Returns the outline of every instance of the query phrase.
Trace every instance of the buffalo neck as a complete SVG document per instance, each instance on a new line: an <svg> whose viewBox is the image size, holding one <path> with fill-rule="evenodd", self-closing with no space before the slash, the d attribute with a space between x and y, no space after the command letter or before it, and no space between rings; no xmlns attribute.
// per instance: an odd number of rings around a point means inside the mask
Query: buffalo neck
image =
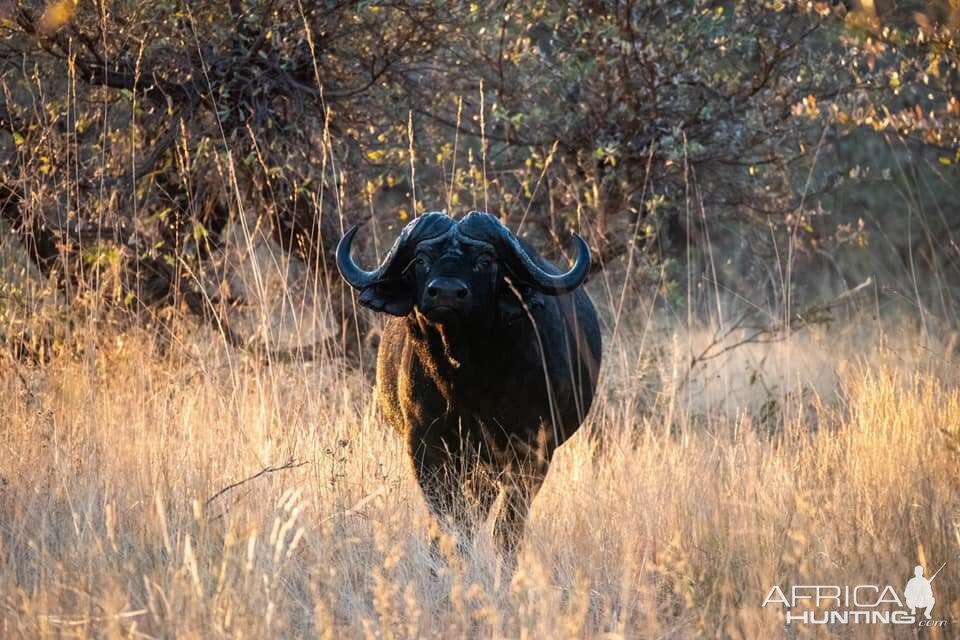
<svg viewBox="0 0 960 640"><path fill-rule="evenodd" d="M439 324L430 322L422 314L415 312L408 317L409 330L416 338L422 355L441 371L451 374L456 378L463 376L474 377L478 375L493 374L508 362L515 343L515 328L500 327L495 323L451 323Z"/></svg>

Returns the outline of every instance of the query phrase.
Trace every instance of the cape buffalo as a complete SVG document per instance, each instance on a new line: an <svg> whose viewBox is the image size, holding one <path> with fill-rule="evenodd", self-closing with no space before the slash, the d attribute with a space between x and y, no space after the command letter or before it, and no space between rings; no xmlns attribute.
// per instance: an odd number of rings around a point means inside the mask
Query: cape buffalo
<svg viewBox="0 0 960 640"><path fill-rule="evenodd" d="M594 396L601 357L601 336L595 308L582 288L590 267L590 252L584 240L574 235L578 257L566 274L542 258L489 213L472 212L458 220L434 211L415 219L406 226L378 268L366 272L354 262L349 252L358 227L354 226L343 237L337 249L337 264L342 277L359 292L361 305L392 315L381 336L377 367L377 397L383 414L405 440L418 481L432 510L442 522L454 522L468 535L479 518L485 518L501 489L506 496L495 522L495 541L512 569L528 506L541 485L554 451L578 429L588 412Z"/></svg>

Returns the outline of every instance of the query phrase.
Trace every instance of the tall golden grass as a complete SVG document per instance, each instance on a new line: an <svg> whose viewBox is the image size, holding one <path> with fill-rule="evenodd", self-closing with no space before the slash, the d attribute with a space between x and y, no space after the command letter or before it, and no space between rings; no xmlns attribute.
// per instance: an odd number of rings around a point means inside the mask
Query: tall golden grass
<svg viewBox="0 0 960 640"><path fill-rule="evenodd" d="M384 638L638 638L959 635L960 622L960 407L955 339L939 343L922 306L913 257L898 290L915 292L923 330L891 328L856 317L843 327L813 329L773 344L746 344L707 361L694 359L718 332L693 329L695 288L708 282L686 269L686 322L659 327L649 309L633 313L637 289L666 284L665 270L645 280L631 250L624 264L610 261L591 290L604 316L605 357L598 398L585 427L560 449L531 512L515 575L502 575L487 527L462 556L450 535L443 538L444 559L434 557L428 540L436 532L399 441L378 416L364 369L338 359L280 363L236 352L211 330L162 337L137 330L112 334L97 303L107 289L121 299L120 262L90 271L97 286L73 294L87 305L69 306L51 278L45 284L7 235L0 234L0 320L6 335L54 334L69 345L42 367L26 366L0 349L0 637L190 638L357 637ZM221 176L233 215L222 258L232 284L244 293L251 344L320 343L346 309L324 294L319 271L297 279L295 258L276 252L240 187L243 175L227 153ZM805 584L890 584L901 590L918 563L929 575L945 562L934 588L941 628L859 626L786 628L781 608L761 605L772 587ZM486 120L480 107L481 146L457 172L459 134L455 134L447 200L488 204ZM329 129L324 128L318 206L331 194L339 220L368 206L348 201ZM775 267L784 309L768 314L778 326L792 322L793 239ZM418 170L412 113L407 121L412 211L423 208L415 176L429 174L429 152ZM374 254L396 234L395 221L370 215ZM575 211L582 233L601 215L598 196ZM97 218L129 218L112 203L97 203ZM211 287L184 262L182 275L207 292ZM710 235L706 233L710 272L717 272ZM732 333L713 355L743 336ZM623 232L638 237L640 218Z"/></svg>
<svg viewBox="0 0 960 640"><path fill-rule="evenodd" d="M440 562L429 553L431 521L398 440L372 409L371 381L339 362L272 364L232 355L200 339L173 357L156 355L148 337L129 335L35 371L6 361L0 384L0 637L483 637L530 638L793 637L799 635L886 636L890 627L785 628L780 607L760 607L771 587L799 584L904 584L918 562L931 571L947 562L935 584L941 638L953 636L960 622L960 500L957 441L960 407L955 360L908 333L820 331L782 343L735 350L679 383L690 344L706 338L622 330L608 349L600 396L587 426L561 449L533 509L515 576L501 576L487 530L462 557L446 539L447 559Z"/></svg>

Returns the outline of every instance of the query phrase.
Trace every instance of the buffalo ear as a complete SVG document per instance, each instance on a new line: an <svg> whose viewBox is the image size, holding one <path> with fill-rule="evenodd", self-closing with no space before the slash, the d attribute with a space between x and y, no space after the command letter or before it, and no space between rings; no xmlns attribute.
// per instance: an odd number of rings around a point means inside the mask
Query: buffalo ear
<svg viewBox="0 0 960 640"><path fill-rule="evenodd" d="M501 323L505 325L512 324L519 320L527 317L527 313L544 306L543 295L529 287L524 286L519 289L522 299L518 298L516 294L512 288L506 288L498 299L498 306Z"/></svg>
<svg viewBox="0 0 960 640"><path fill-rule="evenodd" d="M414 302L414 296L408 284L401 281L383 281L370 286L364 289L359 298L360 304L376 311L396 316L406 316L413 310Z"/></svg>

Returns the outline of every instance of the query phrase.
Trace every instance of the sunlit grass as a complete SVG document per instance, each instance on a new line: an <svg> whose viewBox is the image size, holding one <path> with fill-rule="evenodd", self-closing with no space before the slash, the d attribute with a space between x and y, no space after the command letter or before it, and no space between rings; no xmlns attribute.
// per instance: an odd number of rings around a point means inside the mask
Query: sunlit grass
<svg viewBox="0 0 960 640"><path fill-rule="evenodd" d="M960 617L957 454L944 431L960 426L960 400L952 367L926 349L867 337L857 346L820 333L799 344L766 346L714 366L679 392L670 391L672 371L683 358L666 349L656 357L607 358L602 396L588 427L560 450L532 513L517 573L511 580L501 575L487 534L463 556L439 563L429 554L430 519L397 439L371 408L370 380L333 362L267 366L248 359L226 359L220 349L199 340L177 358L154 356L147 338L129 335L84 360L62 359L41 370L4 368L0 475L0 636L185 637L367 636L374 637L670 637L711 636L770 637L783 633L780 610L759 606L772 585L866 582L901 587L915 564L949 565L936 582L940 617ZM743 410L720 411L710 397L711 379ZM223 487L292 460L306 465L264 474L212 499ZM746 369L756 366L767 387L748 383ZM814 351L827 348L811 367L800 366ZM624 353L639 340L626 330ZM875 628L853 628L854 635L871 636ZM776 401L773 413L750 410Z"/></svg>

